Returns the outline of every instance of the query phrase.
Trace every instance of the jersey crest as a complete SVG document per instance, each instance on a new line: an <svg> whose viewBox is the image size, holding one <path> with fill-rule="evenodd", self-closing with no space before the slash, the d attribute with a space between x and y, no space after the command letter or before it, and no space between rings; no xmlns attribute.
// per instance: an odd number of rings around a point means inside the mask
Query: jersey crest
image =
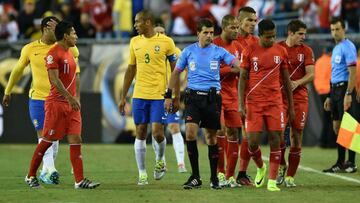
<svg viewBox="0 0 360 203"><path fill-rule="evenodd" d="M304 60L304 54L299 54L298 53L297 58L299 62L303 62Z"/></svg>
<svg viewBox="0 0 360 203"><path fill-rule="evenodd" d="M278 64L282 61L281 60L280 56L274 56L274 61L277 65Z"/></svg>

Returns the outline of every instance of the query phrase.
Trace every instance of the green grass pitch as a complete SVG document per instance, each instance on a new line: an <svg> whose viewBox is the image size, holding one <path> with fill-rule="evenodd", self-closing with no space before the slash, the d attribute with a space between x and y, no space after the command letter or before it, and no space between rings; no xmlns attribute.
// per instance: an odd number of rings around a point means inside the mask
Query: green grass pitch
<svg viewBox="0 0 360 203"><path fill-rule="evenodd" d="M328 176L318 172L334 163L336 156L336 149L303 148L301 165L308 168L298 170L295 181L298 187L289 189L281 186L282 192L268 192L265 187L257 189L253 187L229 188L218 191L210 190L209 183L209 165L207 157L207 147L199 144L200 164L200 170L204 186L200 189L187 191L182 189L181 185L187 180L189 173L183 174L177 173L175 157L172 146L168 144L166 156L168 172L162 180L156 182L152 176L154 164L154 153L151 145L147 145L147 170L149 177L149 186L137 186L137 169L135 161L133 145L111 145L101 144L93 145L87 144L82 147L85 177L101 182L101 186L94 190L75 190L73 184L73 177L70 172L69 148L67 144L61 144L56 166L60 173L60 185L45 185L40 189L30 189L24 181L35 145L20 145L0 144L0 202L32 202L36 203L47 202L98 202L102 203L109 202L188 202L192 203L205 202L223 203L236 202L250 202L254 203L265 202L291 203L298 202L320 203L335 202L360 202L360 177L359 172L352 174L341 173L336 176ZM255 166L251 160L248 175L255 176ZM262 146L263 156L268 156L268 146ZM190 167L187 157L185 157L188 171ZM359 165L360 158L356 158Z"/></svg>

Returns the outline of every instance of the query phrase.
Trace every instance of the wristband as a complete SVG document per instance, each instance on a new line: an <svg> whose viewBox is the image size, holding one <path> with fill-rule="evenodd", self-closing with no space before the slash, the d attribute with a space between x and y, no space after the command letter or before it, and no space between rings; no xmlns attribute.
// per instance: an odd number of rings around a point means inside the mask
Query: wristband
<svg viewBox="0 0 360 203"><path fill-rule="evenodd" d="M168 88L167 88L164 95L164 99L171 99L172 97L172 90Z"/></svg>

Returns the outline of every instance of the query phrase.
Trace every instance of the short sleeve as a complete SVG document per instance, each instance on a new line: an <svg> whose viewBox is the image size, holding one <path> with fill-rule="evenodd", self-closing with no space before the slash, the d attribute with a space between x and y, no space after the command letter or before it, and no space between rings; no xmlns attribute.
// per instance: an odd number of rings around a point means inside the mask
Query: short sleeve
<svg viewBox="0 0 360 203"><path fill-rule="evenodd" d="M178 56L176 54L176 47L174 42L171 38L167 38L169 39L168 42L168 49L166 54L169 61L172 62L176 61Z"/></svg>
<svg viewBox="0 0 360 203"><path fill-rule="evenodd" d="M187 66L187 60L188 50L186 47L180 55L178 61L177 59L176 68L177 69L181 71L183 71Z"/></svg>
<svg viewBox="0 0 360 203"><path fill-rule="evenodd" d="M289 69L290 62L289 61L289 56L287 50L285 48L281 47L282 49L282 55L283 55L281 66L280 68L283 69Z"/></svg>
<svg viewBox="0 0 360 203"><path fill-rule="evenodd" d="M45 58L45 62L47 69L58 69L59 67L58 62L57 64L58 58L58 57L56 53L55 49L51 49L48 53L46 57Z"/></svg>
<svg viewBox="0 0 360 203"><path fill-rule="evenodd" d="M305 47L305 51L304 54L305 60L304 65L306 66L310 65L314 65L315 64L315 60L313 50L309 47Z"/></svg>
<svg viewBox="0 0 360 203"><path fill-rule="evenodd" d="M222 60L223 60L225 64L230 65L232 65L234 61L235 57L234 55L233 55L225 49L221 47L219 47L219 49L222 53Z"/></svg>
<svg viewBox="0 0 360 203"><path fill-rule="evenodd" d="M345 61L347 66L351 66L356 65L357 58L357 54L355 46L350 42L347 47L346 50L343 50L344 58L345 56Z"/></svg>
<svg viewBox="0 0 360 203"><path fill-rule="evenodd" d="M129 63L127 64L131 65L135 65L136 63L136 56L135 56L133 44L134 39L133 37L130 41L129 50L130 50Z"/></svg>

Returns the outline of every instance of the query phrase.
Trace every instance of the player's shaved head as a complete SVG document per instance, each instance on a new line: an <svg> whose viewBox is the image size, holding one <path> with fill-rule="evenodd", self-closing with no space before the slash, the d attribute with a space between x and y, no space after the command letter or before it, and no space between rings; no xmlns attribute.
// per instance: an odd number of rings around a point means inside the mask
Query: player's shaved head
<svg viewBox="0 0 360 203"><path fill-rule="evenodd" d="M225 15L222 20L221 25L221 27L224 29L225 28L234 22L236 19L235 17L229 14L230 15Z"/></svg>
<svg viewBox="0 0 360 203"><path fill-rule="evenodd" d="M260 21L258 25L259 33L260 36L264 34L267 31L271 31L275 29L275 25L272 20L267 19L263 19L265 20Z"/></svg>
<svg viewBox="0 0 360 203"><path fill-rule="evenodd" d="M256 11L251 7L246 6L241 8L240 8L238 12L238 20L242 20L247 17L249 17L249 15L255 14L256 16Z"/></svg>
<svg viewBox="0 0 360 203"><path fill-rule="evenodd" d="M51 21L54 21L58 23L61 21L56 17L54 16L49 16L44 18L43 18L41 22L41 32L43 32L45 27L48 27L48 23Z"/></svg>
<svg viewBox="0 0 360 203"><path fill-rule="evenodd" d="M142 20L146 21L149 20L153 26L155 23L155 19L152 13L148 10L144 10L140 11L137 15L139 15L140 16Z"/></svg>

